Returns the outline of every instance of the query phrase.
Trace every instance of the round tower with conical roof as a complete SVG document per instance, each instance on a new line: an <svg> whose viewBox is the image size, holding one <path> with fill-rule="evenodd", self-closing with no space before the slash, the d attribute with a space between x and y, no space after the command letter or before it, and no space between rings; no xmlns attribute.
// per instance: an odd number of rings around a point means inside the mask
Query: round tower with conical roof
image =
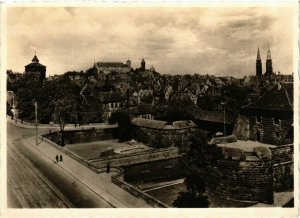
<svg viewBox="0 0 300 218"><path fill-rule="evenodd" d="M25 74L31 74L29 73L36 75L40 82L43 82L46 78L46 66L45 66L40 63L39 64L39 60L36 54L35 54L32 60L32 63L29 64L25 66Z"/></svg>

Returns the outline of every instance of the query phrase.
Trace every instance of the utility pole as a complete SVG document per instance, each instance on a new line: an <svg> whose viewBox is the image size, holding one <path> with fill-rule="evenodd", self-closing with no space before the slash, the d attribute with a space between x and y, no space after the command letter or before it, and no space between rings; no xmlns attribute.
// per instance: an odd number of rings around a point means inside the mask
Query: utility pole
<svg viewBox="0 0 300 218"><path fill-rule="evenodd" d="M34 100L35 110L35 123L36 129L35 127L36 131L36 145L38 145L38 129L37 124L38 126L37 121L37 103L34 99L33 102Z"/></svg>
<svg viewBox="0 0 300 218"><path fill-rule="evenodd" d="M224 137L226 138L226 104L227 103L223 102L220 104L223 106L224 112L224 119L223 117L224 125ZM225 148L226 146L226 139L225 140Z"/></svg>

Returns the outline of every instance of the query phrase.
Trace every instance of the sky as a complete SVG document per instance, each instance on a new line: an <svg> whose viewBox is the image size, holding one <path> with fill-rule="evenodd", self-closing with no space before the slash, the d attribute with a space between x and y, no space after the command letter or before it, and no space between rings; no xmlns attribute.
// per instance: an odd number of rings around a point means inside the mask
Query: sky
<svg viewBox="0 0 300 218"><path fill-rule="evenodd" d="M46 7L42 8L32 7L12 7L7 9L7 69L19 72L24 72L24 66L30 63L36 51L36 53L41 63L47 66L47 76L64 73L68 71L84 71L93 66L94 61L124 62L130 58L133 68L140 67L141 58L145 59L147 68L154 66L157 71L163 74L210 74L220 76L229 76L240 77L247 75L255 74L255 64L258 45L259 45L264 73L268 42L271 50L274 71L279 71L283 74L289 74L293 72L293 8L283 7L264 7L256 8L238 7L234 8L226 7L106 7L91 8L75 7Z"/></svg>

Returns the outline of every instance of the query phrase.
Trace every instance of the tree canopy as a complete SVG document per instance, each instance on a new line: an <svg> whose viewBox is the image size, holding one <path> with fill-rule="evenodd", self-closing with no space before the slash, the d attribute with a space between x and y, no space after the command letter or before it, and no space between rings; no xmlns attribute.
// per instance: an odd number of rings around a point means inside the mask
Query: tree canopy
<svg viewBox="0 0 300 218"><path fill-rule="evenodd" d="M109 122L110 124L114 124L117 123L119 127L118 134L117 136L120 142L131 140L133 136L133 131L132 129L130 117L128 111L124 111L119 111L112 113L111 117L109 118Z"/></svg>
<svg viewBox="0 0 300 218"><path fill-rule="evenodd" d="M180 147L181 152L185 154L181 160L181 164L185 170L186 174L185 181L187 192L180 193L179 197L174 201L173 205L176 207L208 207L209 203L208 198L205 193L206 185L207 182L214 182L209 179L214 172L213 167L214 163L219 159L221 154L217 148L213 145L209 145L206 140L205 135L201 131L197 131L192 134L190 140L190 144L187 146Z"/></svg>

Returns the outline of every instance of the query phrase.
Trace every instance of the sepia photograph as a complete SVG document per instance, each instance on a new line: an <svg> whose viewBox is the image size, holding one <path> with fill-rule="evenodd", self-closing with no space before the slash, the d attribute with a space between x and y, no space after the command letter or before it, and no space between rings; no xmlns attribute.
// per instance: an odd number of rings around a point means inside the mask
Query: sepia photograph
<svg viewBox="0 0 300 218"><path fill-rule="evenodd" d="M291 217L297 216L298 200L298 114L298 16L299 4L293 1L289 4L269 5L190 5L181 6L169 4L158 6L154 4L143 5L81 5L75 6L43 5L6 5L1 9L4 26L1 37L2 60L1 67L3 74L5 117L3 121L5 143L1 147L6 161L4 172L5 205L11 211L15 209L96 208L182 208L177 211L199 211L225 208L258 210L264 208L291 212ZM166 209L162 209L157 216L161 217Z"/></svg>

